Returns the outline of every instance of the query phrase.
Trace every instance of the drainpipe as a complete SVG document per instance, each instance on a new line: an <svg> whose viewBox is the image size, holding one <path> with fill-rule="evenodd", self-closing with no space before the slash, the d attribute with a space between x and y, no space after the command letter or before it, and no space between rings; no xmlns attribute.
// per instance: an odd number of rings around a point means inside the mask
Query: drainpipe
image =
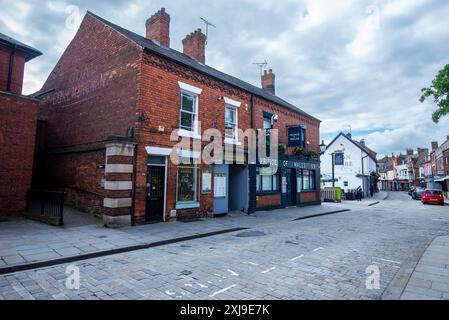
<svg viewBox="0 0 449 320"><path fill-rule="evenodd" d="M250 215L255 212L256 202L256 198L253 202L253 197L255 198L256 194L251 191L256 191L254 186L256 185L255 181L251 181L254 179L254 174L257 174L256 173L253 167L256 165L252 165L248 164L249 170L249 175L250 179L249 188L249 202L248 215ZM255 129L254 120L254 109L255 103L254 94L251 94L251 110L250 121L251 129ZM257 160L257 135L256 137L256 162Z"/></svg>

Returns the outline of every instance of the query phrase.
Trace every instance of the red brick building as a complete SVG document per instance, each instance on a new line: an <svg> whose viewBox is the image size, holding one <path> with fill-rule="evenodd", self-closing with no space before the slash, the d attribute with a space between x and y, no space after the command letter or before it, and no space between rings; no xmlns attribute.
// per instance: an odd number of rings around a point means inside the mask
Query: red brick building
<svg viewBox="0 0 449 320"><path fill-rule="evenodd" d="M319 204L319 161L299 154L310 155L319 153L319 131L320 121L285 101L275 95L275 75L271 70L262 76L263 88L259 88L205 65L205 35L198 29L183 40L183 54L170 48L170 16L162 9L146 21L146 38L133 33L88 12L77 33L38 94L42 100L39 117L43 122L44 151L39 154L41 173L38 182L67 192L69 202L79 208L103 216L107 227L203 217L235 210L250 211L296 205ZM243 152L248 152L247 144L239 142L238 129L279 129L279 142L288 145L288 128L300 129L301 148L289 148L279 161L280 171L269 176L261 173L266 166L261 163L205 165L196 149L174 149L178 156L189 160L190 164L175 165L169 158L177 142L170 142L172 132L179 129L179 134L204 148L209 142L201 141L201 134L210 127L221 131L227 146Z"/></svg>
<svg viewBox="0 0 449 320"><path fill-rule="evenodd" d="M26 193L31 187L38 107L38 100L22 95L22 91L25 63L41 54L40 52L18 41L0 33L0 215L17 215L26 208Z"/></svg>

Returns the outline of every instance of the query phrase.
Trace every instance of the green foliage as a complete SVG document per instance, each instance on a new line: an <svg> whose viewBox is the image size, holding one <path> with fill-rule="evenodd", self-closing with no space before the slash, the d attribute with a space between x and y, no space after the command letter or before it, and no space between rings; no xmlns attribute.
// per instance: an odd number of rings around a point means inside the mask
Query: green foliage
<svg viewBox="0 0 449 320"><path fill-rule="evenodd" d="M439 108L433 113L432 118L435 123L438 123L443 116L449 114L449 64L439 71L436 77L432 82L432 85L428 88L422 88L422 95L419 102L424 102L428 97L433 97L434 101Z"/></svg>

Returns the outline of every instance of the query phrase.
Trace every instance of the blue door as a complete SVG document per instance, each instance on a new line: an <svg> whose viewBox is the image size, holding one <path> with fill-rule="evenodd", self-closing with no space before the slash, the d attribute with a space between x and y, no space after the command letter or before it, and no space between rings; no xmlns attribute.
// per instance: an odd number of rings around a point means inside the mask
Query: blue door
<svg viewBox="0 0 449 320"><path fill-rule="evenodd" d="M214 214L217 215L227 214L229 211L229 165L216 165L214 168Z"/></svg>

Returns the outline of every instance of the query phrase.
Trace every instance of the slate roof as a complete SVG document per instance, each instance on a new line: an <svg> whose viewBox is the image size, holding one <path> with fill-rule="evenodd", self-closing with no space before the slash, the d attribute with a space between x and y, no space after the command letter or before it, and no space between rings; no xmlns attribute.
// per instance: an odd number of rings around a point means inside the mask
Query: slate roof
<svg viewBox="0 0 449 320"><path fill-rule="evenodd" d="M156 54L189 68L216 79L265 99L316 121L322 122L321 121L282 99L276 96L271 94L264 90L213 68L201 63L194 59L182 53L171 48L166 47L156 43L155 42L133 32L114 24L109 21L102 18L89 11L87 13L111 28L115 30L134 42L149 52Z"/></svg>
<svg viewBox="0 0 449 320"><path fill-rule="evenodd" d="M377 153L367 147L362 145L361 143L354 140L346 134L345 134L342 132L340 132L332 141L327 147L328 149L341 135L350 141L360 149L370 156L370 158L374 160L376 163L378 162L376 156L377 158Z"/></svg>
<svg viewBox="0 0 449 320"><path fill-rule="evenodd" d="M2 33L0 33L0 43L9 47L14 47L18 50L26 54L26 61L28 61L41 55L43 54L39 51L21 42L6 35Z"/></svg>

